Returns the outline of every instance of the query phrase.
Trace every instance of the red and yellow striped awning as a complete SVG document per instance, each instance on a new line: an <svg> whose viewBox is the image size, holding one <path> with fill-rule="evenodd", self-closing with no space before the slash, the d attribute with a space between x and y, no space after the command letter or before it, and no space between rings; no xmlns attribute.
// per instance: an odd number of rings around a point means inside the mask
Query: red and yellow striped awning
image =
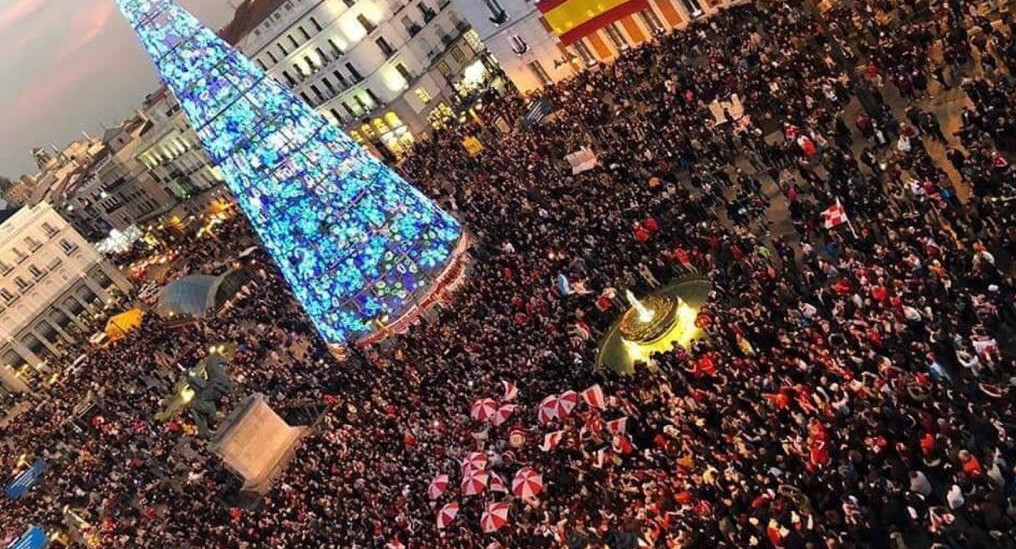
<svg viewBox="0 0 1016 549"><path fill-rule="evenodd" d="M537 5L548 24L559 37L562 43L568 45L612 23L649 7L648 0L540 0Z"/></svg>

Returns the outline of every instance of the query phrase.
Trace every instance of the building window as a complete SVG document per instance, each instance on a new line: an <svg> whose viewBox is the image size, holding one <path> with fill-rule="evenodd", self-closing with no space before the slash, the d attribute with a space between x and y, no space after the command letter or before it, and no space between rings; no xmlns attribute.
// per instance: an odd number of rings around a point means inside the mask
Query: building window
<svg viewBox="0 0 1016 549"><path fill-rule="evenodd" d="M349 87L349 83L339 70L334 70L332 74L339 82L343 88Z"/></svg>
<svg viewBox="0 0 1016 549"><path fill-rule="evenodd" d="M338 93L337 92L337 91L333 85L327 78L322 78L321 82L329 91L332 97L333 96Z"/></svg>
<svg viewBox="0 0 1016 549"><path fill-rule="evenodd" d="M258 59L257 62L257 63L259 66L263 71L267 71L267 68L265 64L262 60Z"/></svg>
<svg viewBox="0 0 1016 549"><path fill-rule="evenodd" d="M313 101L310 98L306 93L307 92L300 92L300 96L304 101L306 103L309 105L313 105Z"/></svg>
<svg viewBox="0 0 1016 549"><path fill-rule="evenodd" d="M14 268L14 267L6 263L7 262L0 261L0 274L5 275L11 272Z"/></svg>
<svg viewBox="0 0 1016 549"><path fill-rule="evenodd" d="M296 81L294 79L290 74L288 71L283 71L283 76L290 87L292 87L296 85Z"/></svg>
<svg viewBox="0 0 1016 549"><path fill-rule="evenodd" d="M395 53L395 49L388 43L386 39L382 36L377 38L375 42L386 58L390 58Z"/></svg>
<svg viewBox="0 0 1016 549"><path fill-rule="evenodd" d="M315 52L318 56L319 64L323 65L329 61L328 57L320 47L316 47Z"/></svg>
<svg viewBox="0 0 1016 549"><path fill-rule="evenodd" d="M373 107L381 106L382 102L375 94L372 89L368 88L364 91L370 99Z"/></svg>
<svg viewBox="0 0 1016 549"><path fill-rule="evenodd" d="M310 16L310 21L313 26L317 32L322 32L323 28L316 18L312 16L311 18Z"/></svg>
<svg viewBox="0 0 1016 549"><path fill-rule="evenodd" d="M420 26L408 16L404 16L401 18L401 22L407 32L411 37L414 36L422 30Z"/></svg>
<svg viewBox="0 0 1016 549"><path fill-rule="evenodd" d="M346 102L342 102L342 106L349 115L351 117L355 117L356 115L354 111Z"/></svg>
<svg viewBox="0 0 1016 549"><path fill-rule="evenodd" d="M25 237L24 242L31 252L37 251L38 249L42 247L42 244L33 238L31 237Z"/></svg>
<svg viewBox="0 0 1016 549"><path fill-rule="evenodd" d="M78 250L78 246L70 242L65 239L61 239L60 244L61 249L65 252L65 254L69 255L73 253Z"/></svg>
<svg viewBox="0 0 1016 549"><path fill-rule="evenodd" d="M496 25L500 25L504 23L508 20L508 14L499 3L497 0L484 0L488 10L490 13L489 20Z"/></svg>
<svg viewBox="0 0 1016 549"><path fill-rule="evenodd" d="M423 2L421 2L417 5L419 10L423 16L425 23L428 23L434 19L437 15L435 11L429 6Z"/></svg>
<svg viewBox="0 0 1016 549"><path fill-rule="evenodd" d="M517 35L513 35L510 40L512 44L512 51L517 55L521 56L528 52L530 48L528 44L521 36Z"/></svg>
<svg viewBox="0 0 1016 549"><path fill-rule="evenodd" d="M539 61L534 60L527 65L543 87L548 87L553 85L553 80Z"/></svg>
<svg viewBox="0 0 1016 549"><path fill-rule="evenodd" d="M580 40L574 43L574 45L577 52L585 65L590 66L598 62L584 41Z"/></svg>
<svg viewBox="0 0 1016 549"><path fill-rule="evenodd" d="M427 90L422 87L418 87L414 92L418 99L424 104L428 104L432 101L432 97Z"/></svg>
<svg viewBox="0 0 1016 549"><path fill-rule="evenodd" d="M344 52L336 43L333 39L329 39L328 41L334 55L337 60Z"/></svg>
<svg viewBox="0 0 1016 549"><path fill-rule="evenodd" d="M17 248L13 248L12 251L15 257L16 264L19 264L25 261L29 257L26 255Z"/></svg>
<svg viewBox="0 0 1016 549"><path fill-rule="evenodd" d="M652 8L647 8L639 12L639 14L645 25L655 33L661 33L666 30L661 21Z"/></svg>
<svg viewBox="0 0 1016 549"><path fill-rule="evenodd" d="M273 65L278 63L278 60L274 53L268 50L267 54Z"/></svg>
<svg viewBox="0 0 1016 549"><path fill-rule="evenodd" d="M11 292L6 289L0 288L0 298L2 298L6 305L10 305L16 298Z"/></svg>
<svg viewBox="0 0 1016 549"><path fill-rule="evenodd" d="M354 100L357 104L360 110L360 112L365 113L369 111L369 108L359 95L354 96Z"/></svg>
<svg viewBox="0 0 1016 549"><path fill-rule="evenodd" d="M403 77L407 84L413 79L411 74L405 66L401 63L397 63L395 66L396 71Z"/></svg>
<svg viewBox="0 0 1016 549"><path fill-rule="evenodd" d="M311 36L310 35L303 26L299 26L298 29L302 36L305 41L310 40Z"/></svg>
<svg viewBox="0 0 1016 549"><path fill-rule="evenodd" d="M288 51L282 43L279 43L278 46L279 49L282 53L283 58L287 56L288 55Z"/></svg>
<svg viewBox="0 0 1016 549"><path fill-rule="evenodd" d="M345 65L351 76L354 82L359 82L363 80L362 76L355 67L351 63L347 62Z"/></svg>
<svg viewBox="0 0 1016 549"><path fill-rule="evenodd" d="M294 49L298 47L300 45L299 44L296 39L291 35L293 34L286 35L290 43Z"/></svg>
<svg viewBox="0 0 1016 549"><path fill-rule="evenodd" d="M331 108L329 112L332 116L337 122L341 122L342 118L340 114L335 108Z"/></svg>
<svg viewBox="0 0 1016 549"><path fill-rule="evenodd" d="M310 86L311 91L320 99L324 99L324 96L319 89L316 84Z"/></svg>
<svg viewBox="0 0 1016 549"><path fill-rule="evenodd" d="M356 0L344 0L344 2L347 7L351 7L355 4Z"/></svg>
<svg viewBox="0 0 1016 549"><path fill-rule="evenodd" d="M32 275L34 279L38 280L42 278L45 273L35 265L30 265L28 269L30 274Z"/></svg>
<svg viewBox="0 0 1016 549"><path fill-rule="evenodd" d="M368 19L364 14L357 15L357 20L367 33L368 35L372 32L377 28L375 24Z"/></svg>
<svg viewBox="0 0 1016 549"><path fill-rule="evenodd" d="M307 67L307 73L308 75L312 74L316 72L317 66L312 60L309 55L305 55L303 59Z"/></svg>
<svg viewBox="0 0 1016 549"><path fill-rule="evenodd" d="M612 23L604 27L609 39L616 49L620 51L627 50L629 46L621 33L617 28L616 23Z"/></svg>
<svg viewBox="0 0 1016 549"><path fill-rule="evenodd" d="M18 276L19 277L15 277L15 283L19 290L23 292L30 288L32 284L24 280L22 277Z"/></svg>
<svg viewBox="0 0 1016 549"><path fill-rule="evenodd" d="M698 1L699 0L681 0L683 4L691 16L695 18L702 16L704 12L703 11Z"/></svg>
<svg viewBox="0 0 1016 549"><path fill-rule="evenodd" d="M42 223L42 227L47 237L52 237L59 231L47 222Z"/></svg>

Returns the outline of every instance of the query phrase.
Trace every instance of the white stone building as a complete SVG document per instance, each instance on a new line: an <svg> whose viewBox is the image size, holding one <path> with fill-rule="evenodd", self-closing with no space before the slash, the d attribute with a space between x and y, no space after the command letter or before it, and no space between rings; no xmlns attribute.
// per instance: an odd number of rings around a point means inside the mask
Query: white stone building
<svg viewBox="0 0 1016 549"><path fill-rule="evenodd" d="M90 318L117 294L129 291L130 283L117 269L112 266L48 204L44 202L36 205L23 207L0 224L0 390L24 391L44 373L45 365L62 356L64 346L88 336Z"/></svg>
<svg viewBox="0 0 1016 549"><path fill-rule="evenodd" d="M592 8L601 3L590 0L452 0L455 9L476 31L480 40L516 86L524 92L534 90L570 77L587 67L611 60L625 50L643 43L655 34L681 28L693 19L707 16L723 6L729 4L731 0L648 0L645 8L625 16L588 34L568 46L563 45L540 9L541 1L545 3L544 8L566 4L587 4Z"/></svg>
<svg viewBox="0 0 1016 549"><path fill-rule="evenodd" d="M398 155L415 138L451 115L456 105L457 90L483 79L487 70L476 54L483 48L467 24L451 7L451 0L246 0L238 9L234 20L222 30L222 35L323 114L346 129L353 138L383 156Z"/></svg>

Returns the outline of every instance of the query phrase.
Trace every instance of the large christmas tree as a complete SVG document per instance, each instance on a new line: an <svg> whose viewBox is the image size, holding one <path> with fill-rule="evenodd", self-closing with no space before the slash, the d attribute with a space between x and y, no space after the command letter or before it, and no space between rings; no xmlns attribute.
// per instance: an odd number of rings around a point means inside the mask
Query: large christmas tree
<svg viewBox="0 0 1016 549"><path fill-rule="evenodd" d="M413 314L416 302L427 297L454 260L463 234L459 223L339 130L172 0L117 0L168 87L173 91L208 152L224 173L226 182L297 297L323 337L332 344L351 344L377 331L381 325Z"/></svg>

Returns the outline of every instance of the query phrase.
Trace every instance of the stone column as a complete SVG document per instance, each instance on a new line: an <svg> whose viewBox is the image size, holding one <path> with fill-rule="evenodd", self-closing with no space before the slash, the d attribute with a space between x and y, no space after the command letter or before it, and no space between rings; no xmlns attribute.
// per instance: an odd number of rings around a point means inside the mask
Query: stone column
<svg viewBox="0 0 1016 549"><path fill-rule="evenodd" d="M85 285L101 299L104 304L111 298L108 292L98 284L95 280L88 276L83 276L82 279Z"/></svg>
<svg viewBox="0 0 1016 549"><path fill-rule="evenodd" d="M73 314L67 309L61 305L54 305L54 307L60 311L69 318L72 323L76 325L79 329L83 331L87 330L87 326L78 319L76 315Z"/></svg>
<svg viewBox="0 0 1016 549"><path fill-rule="evenodd" d="M29 332L37 339L52 353L54 357L60 357L63 353L51 342L49 340L33 329Z"/></svg>

